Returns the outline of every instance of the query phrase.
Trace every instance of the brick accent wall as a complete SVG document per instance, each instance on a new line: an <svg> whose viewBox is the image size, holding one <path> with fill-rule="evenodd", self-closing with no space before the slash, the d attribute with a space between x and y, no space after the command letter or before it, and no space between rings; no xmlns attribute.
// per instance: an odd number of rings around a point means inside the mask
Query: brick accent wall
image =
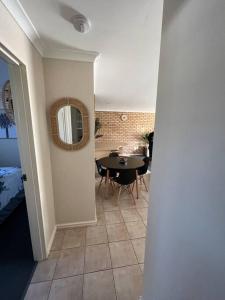
<svg viewBox="0 0 225 300"><path fill-rule="evenodd" d="M107 145L114 145L117 147L123 144L123 153L126 154L138 153L139 154L143 153L143 145L146 145L141 138L141 135L147 132L154 130L155 117L155 113L129 112L124 113L120 112L97 111L95 114L96 118L99 118L102 125L102 127L98 132L98 134L102 134L104 136L96 140L96 146L97 144L99 149L101 147L103 148ZM122 115L127 115L127 121L122 121L121 118Z"/></svg>

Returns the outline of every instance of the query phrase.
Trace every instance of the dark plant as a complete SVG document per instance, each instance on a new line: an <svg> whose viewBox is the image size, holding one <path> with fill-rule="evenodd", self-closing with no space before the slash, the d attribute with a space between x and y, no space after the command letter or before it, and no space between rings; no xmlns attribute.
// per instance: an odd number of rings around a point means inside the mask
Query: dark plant
<svg viewBox="0 0 225 300"><path fill-rule="evenodd" d="M101 137L104 135L98 135L97 133L102 127L102 125L99 118L96 118L95 121L95 137L96 139Z"/></svg>
<svg viewBox="0 0 225 300"><path fill-rule="evenodd" d="M141 137L144 141L144 142L148 143L150 141L148 140L150 132L148 132L144 133Z"/></svg>
<svg viewBox="0 0 225 300"><path fill-rule="evenodd" d="M14 121L10 120L10 119L7 115L6 113L2 113L1 115L0 113L0 127L5 129L6 133L6 138L9 138L9 128L13 126L15 124Z"/></svg>
<svg viewBox="0 0 225 300"><path fill-rule="evenodd" d="M1 178L3 178L3 176L0 176L0 195L5 189L6 191L6 189L5 185L3 181L1 181Z"/></svg>
<svg viewBox="0 0 225 300"><path fill-rule="evenodd" d="M149 143L149 142L153 142L154 132L147 132L145 133L141 136L144 141L144 142Z"/></svg>

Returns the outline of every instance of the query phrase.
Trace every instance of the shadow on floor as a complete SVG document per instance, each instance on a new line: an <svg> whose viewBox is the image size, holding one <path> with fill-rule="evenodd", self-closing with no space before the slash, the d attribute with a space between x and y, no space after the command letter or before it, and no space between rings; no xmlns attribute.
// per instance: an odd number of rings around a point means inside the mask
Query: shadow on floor
<svg viewBox="0 0 225 300"><path fill-rule="evenodd" d="M1 300L16 300L23 299L23 296L26 290L36 266L36 264L33 259L32 247L31 242L26 206L25 199L22 202L0 227L0 296Z"/></svg>

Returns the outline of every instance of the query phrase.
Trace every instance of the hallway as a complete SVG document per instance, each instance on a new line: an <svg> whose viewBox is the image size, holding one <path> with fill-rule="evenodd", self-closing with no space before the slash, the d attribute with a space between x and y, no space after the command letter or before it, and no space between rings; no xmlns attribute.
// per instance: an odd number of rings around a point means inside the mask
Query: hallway
<svg viewBox="0 0 225 300"><path fill-rule="evenodd" d="M116 192L107 199L105 199L105 187L101 188L100 192L96 194L98 222L96 226L81 227L72 229L58 230L53 244L51 253L48 260L42 262L38 265L27 294L26 300L52 299L101 300L137 300L142 294L145 240L147 219L148 199L148 194L145 190L143 185L140 185L140 199L136 200L136 205L133 204L127 193L122 194L118 206L116 202ZM97 179L96 188L99 182Z"/></svg>

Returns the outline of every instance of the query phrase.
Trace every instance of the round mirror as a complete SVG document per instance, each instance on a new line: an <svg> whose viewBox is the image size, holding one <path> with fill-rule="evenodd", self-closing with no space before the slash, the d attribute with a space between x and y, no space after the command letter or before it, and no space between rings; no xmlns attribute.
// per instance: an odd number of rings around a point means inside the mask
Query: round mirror
<svg viewBox="0 0 225 300"><path fill-rule="evenodd" d="M83 130L82 115L79 109L73 106L67 105L62 107L58 110L57 116L59 132L59 136L62 141L67 144L73 145L78 143L82 140L83 136Z"/></svg>

